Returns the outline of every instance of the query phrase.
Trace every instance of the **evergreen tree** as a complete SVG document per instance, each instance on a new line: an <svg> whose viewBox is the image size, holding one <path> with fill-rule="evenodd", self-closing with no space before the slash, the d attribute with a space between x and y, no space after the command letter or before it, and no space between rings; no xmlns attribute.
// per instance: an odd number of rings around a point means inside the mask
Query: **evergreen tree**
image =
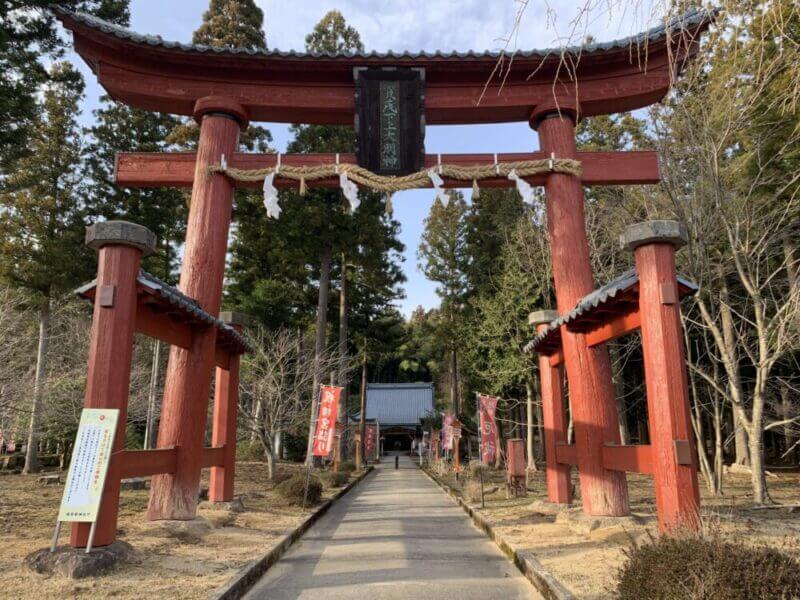
<svg viewBox="0 0 800 600"><path fill-rule="evenodd" d="M159 246L158 252L143 259L143 267L163 279L170 280L177 257L177 247L184 238L186 205L183 194L179 190L164 188L121 188L114 182L114 167L117 152L160 152L170 149L164 140L179 122L175 117L133 108L116 102L106 95L101 97L101 107L93 112L96 123L86 131L91 137L86 150L86 165L89 176L88 189L89 193L88 210L93 218L124 219L143 225L155 233ZM129 25L129 0L117 0L115 11L105 10L104 18L122 26Z"/></svg>
<svg viewBox="0 0 800 600"><path fill-rule="evenodd" d="M618 240L625 227L636 220L646 220L647 216L642 211L642 199L651 191L646 188L630 186L595 186L584 190L587 219L591 233L589 237L591 259L598 283L603 283L618 275L627 268L627 262L619 263ZM631 151L652 149L654 145L647 133L646 122L628 113L590 117L582 120L577 127L576 140L578 148L583 151Z"/></svg>
<svg viewBox="0 0 800 600"><path fill-rule="evenodd" d="M211 0L209 8L203 15L203 24L194 33L192 41L194 44L205 45L217 48L257 50L266 49L266 38L263 29L263 13L253 0Z"/></svg>
<svg viewBox="0 0 800 600"><path fill-rule="evenodd" d="M425 226L418 252L419 266L428 279L438 282L437 293L442 299L441 310L443 314L437 332L447 350L449 363L448 378L450 400L453 413L459 415L461 406L460 399L461 394L459 360L460 345L459 340L463 339L464 311L468 290L468 273L470 262L467 252L467 220L468 208L461 192L448 192L450 199L446 206L437 197L424 224Z"/></svg>
<svg viewBox="0 0 800 600"><path fill-rule="evenodd" d="M482 190L477 198L473 196L466 219L467 225L465 253L471 258L466 271L470 292L477 295L489 292L492 288L494 279L498 276L502 267L502 250L510 233L523 212L523 202L516 190L495 188Z"/></svg>
<svg viewBox="0 0 800 600"><path fill-rule="evenodd" d="M426 310L420 306L414 310L405 325L405 339L395 347L395 351L397 363L398 381L404 382L435 381L439 378L444 350L440 343L440 339L436 334L440 312L436 309Z"/></svg>
<svg viewBox="0 0 800 600"><path fill-rule="evenodd" d="M63 51L63 43L57 33L55 17L46 9L54 0L0 0L0 71L3 75L0 80L0 177L13 171L13 161L30 150L26 141L31 134L30 129L35 126L38 108L36 97L40 87L49 77L44 65L46 60L59 57ZM127 0L64 0L59 5L92 13L104 19L112 18L127 9Z"/></svg>
<svg viewBox="0 0 800 600"><path fill-rule="evenodd" d="M19 160L16 171L7 176L0 197L2 216L0 220L0 277L12 285L25 291L31 306L39 311L39 343L25 469L29 473L37 470L37 451L42 392L46 366L51 306L58 297L92 276L94 260L83 244L85 226L82 181L80 170L82 151L78 118L84 85L81 75L67 62L54 63L49 73L40 108L28 142L30 152Z"/></svg>
<svg viewBox="0 0 800 600"><path fill-rule="evenodd" d="M305 39L306 49L311 52L338 54L346 54L356 52L363 52L364 48L357 30L347 24L341 12L337 10L331 10L318 22L314 29Z"/></svg>
<svg viewBox="0 0 800 600"><path fill-rule="evenodd" d="M465 299L469 289L467 272L471 266L467 249L467 237L468 227L467 223L468 207L461 192L447 191L450 199L446 206L437 197L432 206L429 214L424 223L425 228L418 251L419 266L427 278L438 283L436 292L446 303L459 303Z"/></svg>
<svg viewBox="0 0 800 600"><path fill-rule="evenodd" d="M115 102L104 95L101 99L103 106L93 112L97 122L86 132L92 136L87 148L86 166L90 176L88 185L90 208L93 217L128 220L143 225L155 233L159 245L157 253L143 259L143 268L166 280L171 280L177 260L177 250L185 235L186 205L184 194L180 190L167 188L121 188L113 181L115 157L118 152L162 152L170 149L164 140L178 122L175 117L132 108Z"/></svg>
<svg viewBox="0 0 800 600"><path fill-rule="evenodd" d="M193 43L217 48L228 49L265 50L267 46L263 25L264 16L262 10L256 6L253 0L211 0L208 9L203 15L203 22L193 35ZM186 119L176 126L167 138L167 142L188 150L196 148L199 138L199 128L193 119ZM272 139L269 131L259 126L251 125L240 136L240 145L250 151L265 152Z"/></svg>

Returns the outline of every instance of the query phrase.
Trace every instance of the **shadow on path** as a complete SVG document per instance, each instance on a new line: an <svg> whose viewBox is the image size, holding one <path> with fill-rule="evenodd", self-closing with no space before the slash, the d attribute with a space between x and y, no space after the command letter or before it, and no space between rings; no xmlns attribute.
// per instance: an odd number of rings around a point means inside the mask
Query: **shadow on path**
<svg viewBox="0 0 800 600"><path fill-rule="evenodd" d="M273 566L247 595L247 599L394 599L420 597L435 599L536 599L540 597L531 585L485 536L474 527L465 514L406 457L401 457L399 470L394 468L394 460L379 465L373 473L329 510L284 557Z"/></svg>

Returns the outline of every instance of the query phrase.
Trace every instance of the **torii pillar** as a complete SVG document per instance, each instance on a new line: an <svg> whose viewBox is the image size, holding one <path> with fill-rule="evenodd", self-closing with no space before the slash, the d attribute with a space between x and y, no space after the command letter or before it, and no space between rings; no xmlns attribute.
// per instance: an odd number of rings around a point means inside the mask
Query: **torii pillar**
<svg viewBox="0 0 800 600"><path fill-rule="evenodd" d="M223 155L230 158L238 149L239 132L247 127L248 117L243 107L233 100L221 97L207 97L196 101L194 117L201 127L187 228L184 257L179 287L183 293L197 300L200 306L211 315L217 316L220 308L234 187L223 174L209 172L209 166L220 164ZM216 328L209 328L195 332L190 349L172 346L167 370L157 448L177 446L177 469L175 473L153 476L147 516L149 520L166 519L193 519L196 513L212 371L215 363Z"/></svg>
<svg viewBox="0 0 800 600"><path fill-rule="evenodd" d="M602 455L603 444L620 444L610 360L606 346L588 347L584 334L571 332L562 326L561 336L573 416L582 502L585 514L596 516L624 516L630 513L625 473L604 469ZM564 314L572 310L580 299L595 288L585 227L584 194L580 179L571 175L553 173L548 176L545 186L548 228L558 313ZM570 105L568 99L562 103L538 107L531 116L530 126L538 132L541 148L547 156L576 159L575 126L578 110Z"/></svg>
<svg viewBox="0 0 800 600"><path fill-rule="evenodd" d="M156 246L156 237L151 231L140 225L124 221L98 222L86 229L86 244L99 254L91 334L84 408L112 408L120 410L111 458L97 518L93 543L96 547L109 545L115 541L121 481L122 455L124 451L132 353L137 307L137 278L142 257L154 253ZM71 547L86 547L92 525L87 522L72 522Z"/></svg>
<svg viewBox="0 0 800 600"><path fill-rule="evenodd" d="M543 423L546 469L546 483L549 503L568 504L572 503L571 490L571 466L557 462L557 444L567 444L567 431L568 423L565 407L563 388L563 365L551 365L551 357L540 353L538 359ZM530 313L529 324L535 325L537 333L541 333L552 321L558 318L558 312L550 310L541 310Z"/></svg>
<svg viewBox="0 0 800 600"><path fill-rule="evenodd" d="M688 242L688 234L684 225L674 221L657 220L630 225L621 237L622 246L634 252L636 269L639 277L639 308L641 316L641 330L655 494L659 526L662 531L697 530L700 526L699 506L700 502L697 474L697 455L691 422L688 384L675 259L676 250Z"/></svg>

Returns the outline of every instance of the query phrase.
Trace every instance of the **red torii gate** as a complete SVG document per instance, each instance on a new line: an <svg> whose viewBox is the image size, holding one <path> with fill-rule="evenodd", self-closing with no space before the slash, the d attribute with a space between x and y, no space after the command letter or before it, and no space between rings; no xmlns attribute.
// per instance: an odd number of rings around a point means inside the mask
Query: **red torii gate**
<svg viewBox="0 0 800 600"><path fill-rule="evenodd" d="M577 48L515 53L501 84L486 84L500 57L492 53L415 54L371 53L344 55L270 51L224 50L178 44L133 33L88 15L55 9L64 26L73 32L75 47L113 99L139 108L192 116L201 126L197 153L118 155L117 184L125 186L192 186L192 196L180 284L181 291L213 317L219 313L234 186L245 185L211 170L225 155L229 166L242 169L274 166L275 156L238 153L238 136L250 120L318 124L352 124L355 116L353 67L425 68L424 116L428 124L455 124L527 121L539 134L541 152L497 156L498 163L554 157L581 161L582 177L553 172L528 178L529 183L545 187L558 313L565 314L594 287L584 222L583 185L653 184L659 180L657 155L652 152L576 152L574 127L578 118L634 110L659 101L694 52L713 15L706 10L693 10L663 26L623 40ZM216 330L212 327L193 331L189 344L171 348L156 454L170 448L176 457L169 470L155 469L148 512L149 519L189 519L195 516L200 473L204 465L203 442L209 385L215 358ZM584 510L591 515L626 515L629 511L624 472L606 469L601 456L604 445L619 443L610 366L606 347L588 345L585 334L561 329L564 362L571 391ZM332 164L333 155L282 156L284 165ZM493 155L442 155L447 164L470 165L491 163ZM486 186L512 186L512 181L501 177L480 181ZM103 365L101 356L90 354L90 374ZM98 536L97 546L113 541L113 526L110 535ZM425 166L436 166L439 157L425 156ZM73 535L73 545L85 545L85 536ZM100 326L96 299L93 332ZM445 178L445 187L464 185ZM333 178L313 185L337 185ZM341 161L355 163L355 157L343 155ZM122 420L117 442L125 434Z"/></svg>

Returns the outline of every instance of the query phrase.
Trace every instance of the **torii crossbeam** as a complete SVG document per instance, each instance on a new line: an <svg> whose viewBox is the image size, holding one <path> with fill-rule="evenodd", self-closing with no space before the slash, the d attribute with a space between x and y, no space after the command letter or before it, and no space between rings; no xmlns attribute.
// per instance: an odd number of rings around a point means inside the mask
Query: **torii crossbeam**
<svg viewBox="0 0 800 600"><path fill-rule="evenodd" d="M316 124L353 124L355 115L354 68L379 67L425 69L424 117L427 124L462 124L525 121L539 134L541 152L521 155L500 154L498 161L556 158L581 161L583 177L553 172L531 177L531 183L544 186L558 311L563 315L595 287L584 220L583 185L621 185L655 183L660 179L655 152L585 153L576 151L575 128L578 118L640 109L662 99L688 59L697 51L700 35L708 28L714 14L701 9L692 10L660 27L611 43L516 53L499 79L490 79L501 56L495 53L406 53L306 54L297 52L228 50L179 44L137 34L86 15L56 8L59 19L73 32L75 49L91 67L102 85L113 99L143 109L193 116L201 126L197 153L119 155L116 173L119 185L192 187L192 196L179 289L214 318L219 312L235 181L213 170L226 157L229 165L246 169L272 166L275 156L238 153L238 135L250 120ZM174 449L175 457L168 469L153 476L148 514L149 519L193 519L203 460L203 443L211 375L215 357L215 327L193 332L190 347L172 346L167 374L157 447ZM608 352L604 345L590 346L582 333L563 328L561 338L575 426L575 445L584 511L591 515L620 516L629 512L625 473L604 466L603 447L620 442ZM447 155L440 160L467 165L492 162L493 155ZM331 156L292 156L282 160L304 164L332 163ZM105 529L95 544L104 545L114 540L113 526ZM84 529L73 529L73 545L86 545ZM483 180L482 185L511 186L507 178ZM101 399L110 406L128 400L118 395ZM432 167L440 158L428 155L424 163ZM89 370L102 362L92 353ZM316 185L336 185L335 180L322 180ZM341 157L344 162L356 163L354 156ZM124 436L125 424L121 422L117 436Z"/></svg>
<svg viewBox="0 0 800 600"><path fill-rule="evenodd" d="M197 156L194 152L178 153L118 153L115 169L115 180L118 185L132 187L192 187ZM581 162L583 173L580 181L584 186L654 184L660 181L658 157L655 151L637 151L633 152L577 152L576 159ZM463 166L491 164L496 158L499 163L533 160L544 160L549 157L543 152L524 153L482 154L428 154L425 158L425 168L435 167L439 162ZM275 167L277 159L276 154L236 153L226 159L229 166L244 170ZM281 156L281 164L297 166L331 165L335 160L335 154L285 154ZM505 176L481 180L481 187L513 187L514 183ZM313 182L314 187L339 187L339 180L334 177ZM533 185L544 186L549 175L543 174L525 179ZM260 188L260 182L233 181L235 187ZM463 182L444 177L444 187L464 187ZM354 154L342 154L339 159L344 163L357 163ZM276 179L275 184L278 188L292 185L286 179Z"/></svg>

